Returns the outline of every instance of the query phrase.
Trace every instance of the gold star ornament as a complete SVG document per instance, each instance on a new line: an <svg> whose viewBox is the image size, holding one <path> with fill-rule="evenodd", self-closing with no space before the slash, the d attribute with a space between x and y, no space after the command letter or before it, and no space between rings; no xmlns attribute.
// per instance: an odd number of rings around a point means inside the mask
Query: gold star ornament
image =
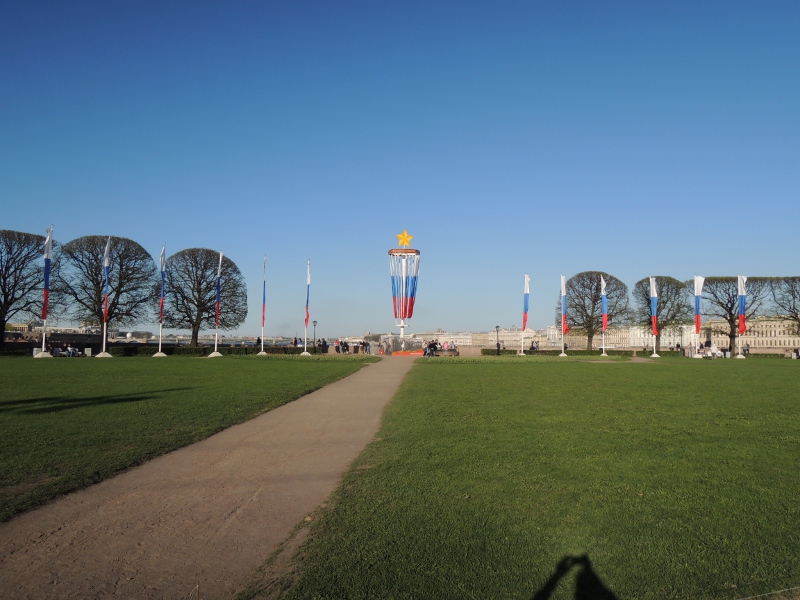
<svg viewBox="0 0 800 600"><path fill-rule="evenodd" d="M410 242L413 236L409 235L405 229L404 229L402 233L395 236L398 238L398 245L402 247L403 246L408 247L410 246Z"/></svg>

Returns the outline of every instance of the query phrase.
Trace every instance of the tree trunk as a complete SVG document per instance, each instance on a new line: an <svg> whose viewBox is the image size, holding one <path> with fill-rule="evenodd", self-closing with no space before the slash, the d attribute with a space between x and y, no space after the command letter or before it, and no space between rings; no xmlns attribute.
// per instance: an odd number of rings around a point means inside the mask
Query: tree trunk
<svg viewBox="0 0 800 600"><path fill-rule="evenodd" d="M191 338L189 346L192 347L197 347L198 343L199 327L199 325L193 325L192 330Z"/></svg>
<svg viewBox="0 0 800 600"><path fill-rule="evenodd" d="M589 351L591 351L593 346L593 335L589 335L588 337L587 335L587 348L585 348Z"/></svg>

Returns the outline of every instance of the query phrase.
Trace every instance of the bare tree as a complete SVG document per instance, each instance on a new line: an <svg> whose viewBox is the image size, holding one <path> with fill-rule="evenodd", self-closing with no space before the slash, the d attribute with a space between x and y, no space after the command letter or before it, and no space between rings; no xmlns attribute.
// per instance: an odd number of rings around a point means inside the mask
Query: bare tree
<svg viewBox="0 0 800 600"><path fill-rule="evenodd" d="M793 322L795 334L800 334L800 277L794 276L790 277L782 277L773 279L771 287L772 295L775 307L780 316L785 318Z"/></svg>
<svg viewBox="0 0 800 600"><path fill-rule="evenodd" d="M4 332L9 321L18 314L30 318L36 314L37 309L41 310L44 265L43 256L45 236L9 230L0 230L0 331ZM5 336L0 337L0 350L5 347Z"/></svg>
<svg viewBox="0 0 800 600"><path fill-rule="evenodd" d="M104 256L108 236L85 236L62 245L54 263L53 292L58 302L66 307L66 314L76 321L97 324L103 323L105 287ZM114 323L119 327L147 321L151 315L153 302L158 296L159 280L155 263L152 257L141 245L127 238L112 237L110 247L109 293L107 324Z"/></svg>
<svg viewBox="0 0 800 600"><path fill-rule="evenodd" d="M587 338L587 349L591 351L594 336L602 333L602 312L601 275L606 283L606 293L608 301L608 326L623 325L629 321L629 298L627 286L617 278L604 272L592 271L580 272L566 281L567 303L567 323L571 331L585 334ZM557 311L557 325L561 325L561 303L559 299Z"/></svg>
<svg viewBox="0 0 800 600"><path fill-rule="evenodd" d="M164 325L171 328L191 329L191 346L196 346L200 329L214 329L216 317L216 286L220 255L218 251L200 248L192 248L178 252L167 259L166 311ZM244 322L248 312L246 286L243 276L234 262L227 257L223 257L221 269L220 296L220 329L227 330L235 328Z"/></svg>
<svg viewBox="0 0 800 600"><path fill-rule="evenodd" d="M661 330L671 327L687 324L693 322L694 309L690 302L691 298L689 284L667 276L656 276L657 310L658 335L656 337L656 352L660 351ZM633 296L636 307L634 313L634 321L639 324L648 326L652 323L650 288L649 278L645 278L638 281L633 287Z"/></svg>
<svg viewBox="0 0 800 600"><path fill-rule="evenodd" d="M703 297L706 309L704 313L710 317L719 319L725 322L729 341L729 350L734 350L738 328L739 303L738 296L738 279L734 276L726 277L706 277L703 289ZM746 286L747 296L745 317L749 319L767 312L772 287L770 278L758 277L752 277L747 280Z"/></svg>

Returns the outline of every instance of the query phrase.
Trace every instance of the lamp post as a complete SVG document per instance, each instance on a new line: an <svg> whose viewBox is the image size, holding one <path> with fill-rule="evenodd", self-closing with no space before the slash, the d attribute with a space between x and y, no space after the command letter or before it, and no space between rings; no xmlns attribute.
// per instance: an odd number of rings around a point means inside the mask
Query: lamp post
<svg viewBox="0 0 800 600"><path fill-rule="evenodd" d="M315 329L316 331L317 322L315 319L313 322L313 331L314 347L316 353L316 336Z"/></svg>
<svg viewBox="0 0 800 600"><path fill-rule="evenodd" d="M496 325L495 330L496 328L496 333L497 337L496 342L496 346L497 356L500 356L500 351L499 332L499 325Z"/></svg>

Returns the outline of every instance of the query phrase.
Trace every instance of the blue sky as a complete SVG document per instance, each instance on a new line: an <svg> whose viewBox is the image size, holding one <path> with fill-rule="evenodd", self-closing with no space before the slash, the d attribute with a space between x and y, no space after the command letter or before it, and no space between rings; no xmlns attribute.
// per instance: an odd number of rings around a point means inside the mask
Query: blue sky
<svg viewBox="0 0 800 600"><path fill-rule="evenodd" d="M262 258L267 255L267 335L302 335L307 259L312 265L311 312L320 337L394 330L387 251L406 228L421 256L419 291L410 330L484 330L521 324L523 275L531 274L531 327L552 324L561 275L603 269L629 285L648 275L797 275L796 231L800 168L800 2L746 2L170 2L31 2L6 3L0 23L0 228L43 233L51 223L60 242L91 234L129 236L157 257L164 241L169 254L190 247L221 249L240 267L248 284L249 315L241 333L260 334Z"/></svg>

